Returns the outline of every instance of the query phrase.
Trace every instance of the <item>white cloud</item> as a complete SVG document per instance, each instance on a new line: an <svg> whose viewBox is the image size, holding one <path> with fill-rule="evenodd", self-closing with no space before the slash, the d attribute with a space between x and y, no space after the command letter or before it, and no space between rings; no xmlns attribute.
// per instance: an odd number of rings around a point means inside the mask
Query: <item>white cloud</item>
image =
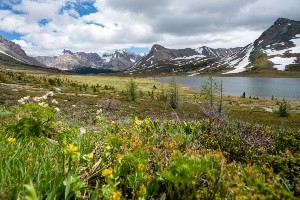
<svg viewBox="0 0 300 200"><path fill-rule="evenodd" d="M100 11L80 17L75 5L84 2L92 2L87 0L22 0L22 2L12 6L13 11L0 10L0 30L20 33L24 35L18 42L29 55L52 54L57 54L64 49L75 51L97 52L103 49L122 48L133 46L151 47L155 42L171 48L177 48L198 47L204 45L215 47L227 47L244 46L253 41L280 16L298 20L300 7L298 0L287 0L283 2L279 0L230 0L226 1L212 0L189 0L185 1L179 0L107 0L95 0L94 6ZM37 23L44 18L49 22L42 26ZM61 9L68 5L69 9ZM15 14L20 12L25 14Z"/></svg>

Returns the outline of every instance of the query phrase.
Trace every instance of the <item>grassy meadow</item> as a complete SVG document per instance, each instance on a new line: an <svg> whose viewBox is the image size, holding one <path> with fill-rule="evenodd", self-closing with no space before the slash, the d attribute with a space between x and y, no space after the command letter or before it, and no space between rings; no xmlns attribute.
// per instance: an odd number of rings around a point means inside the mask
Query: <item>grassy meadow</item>
<svg viewBox="0 0 300 200"><path fill-rule="evenodd" d="M28 200L47 199L169 199L298 199L300 195L300 100L287 100L289 117L281 117L275 112L265 112L266 107L275 111L279 110L281 99L244 98L227 96L223 97L223 115L217 118L207 115L207 96L193 92L184 86L177 86L178 108L174 109L170 106L172 87L168 84L161 84L153 78L139 78L86 75L68 75L52 73L34 73L16 70L6 70L11 67L0 68L0 147L1 151L0 162L0 199L24 199ZM133 82L136 86L135 94L138 98L132 102L128 97L129 84Z"/></svg>

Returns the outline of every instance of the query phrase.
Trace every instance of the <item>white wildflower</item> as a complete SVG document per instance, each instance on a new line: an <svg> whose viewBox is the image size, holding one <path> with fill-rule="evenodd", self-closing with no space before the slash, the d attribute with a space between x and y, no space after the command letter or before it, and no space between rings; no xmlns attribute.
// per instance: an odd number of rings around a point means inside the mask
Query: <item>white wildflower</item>
<svg viewBox="0 0 300 200"><path fill-rule="evenodd" d="M30 96L26 96L22 98L25 100L26 101L30 99Z"/></svg>
<svg viewBox="0 0 300 200"><path fill-rule="evenodd" d="M54 96L54 93L51 91L49 92L45 95L50 96L52 96L50 97Z"/></svg>
<svg viewBox="0 0 300 200"><path fill-rule="evenodd" d="M41 97L33 97L33 101L35 102L39 102L41 99Z"/></svg>
<svg viewBox="0 0 300 200"><path fill-rule="evenodd" d="M53 109L57 112L60 112L60 109L57 107Z"/></svg>
<svg viewBox="0 0 300 200"><path fill-rule="evenodd" d="M25 104L25 101L22 99L21 99L17 101L21 104Z"/></svg>
<svg viewBox="0 0 300 200"><path fill-rule="evenodd" d="M102 109L100 109L96 111L96 113L97 115L102 114Z"/></svg>
<svg viewBox="0 0 300 200"><path fill-rule="evenodd" d="M82 127L80 129L80 134L85 134L86 132L86 128Z"/></svg>
<svg viewBox="0 0 300 200"><path fill-rule="evenodd" d="M72 105L72 107L76 107L76 105Z"/></svg>
<svg viewBox="0 0 300 200"><path fill-rule="evenodd" d="M53 99L52 102L52 104L58 104L58 101L55 99Z"/></svg>
<svg viewBox="0 0 300 200"><path fill-rule="evenodd" d="M28 101L30 98L30 96L26 96L17 101L21 104L25 104L27 100Z"/></svg>
<svg viewBox="0 0 300 200"><path fill-rule="evenodd" d="M38 102L38 105L44 107L48 107L48 104L44 102L40 102L39 104Z"/></svg>

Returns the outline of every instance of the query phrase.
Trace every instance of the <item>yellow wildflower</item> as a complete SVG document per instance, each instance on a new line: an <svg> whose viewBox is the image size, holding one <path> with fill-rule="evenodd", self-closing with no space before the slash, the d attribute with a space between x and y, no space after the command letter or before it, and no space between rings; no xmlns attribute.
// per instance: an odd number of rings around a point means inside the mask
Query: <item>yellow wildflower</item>
<svg viewBox="0 0 300 200"><path fill-rule="evenodd" d="M120 200L121 194L122 196L121 191L117 190L116 189L116 193L115 191L112 196L111 195L110 200Z"/></svg>
<svg viewBox="0 0 300 200"><path fill-rule="evenodd" d="M122 155L121 154L117 154L117 156L116 156L119 163L121 163L122 159Z"/></svg>
<svg viewBox="0 0 300 200"><path fill-rule="evenodd" d="M145 187L143 183L140 187L140 191L139 192L141 196L145 196L147 193L146 187Z"/></svg>
<svg viewBox="0 0 300 200"><path fill-rule="evenodd" d="M111 125L114 125L115 123L116 122L112 120L111 123Z"/></svg>
<svg viewBox="0 0 300 200"><path fill-rule="evenodd" d="M16 138L11 138L11 137L7 139L7 141L12 143L16 141Z"/></svg>
<svg viewBox="0 0 300 200"><path fill-rule="evenodd" d="M148 118L145 118L144 121L146 125L149 125L150 121Z"/></svg>
<svg viewBox="0 0 300 200"><path fill-rule="evenodd" d="M107 151L109 151L113 148L111 146L107 145L106 148Z"/></svg>
<svg viewBox="0 0 300 200"><path fill-rule="evenodd" d="M89 153L89 154L84 155L83 158L84 159L88 161L91 161L93 158L94 154L93 153Z"/></svg>
<svg viewBox="0 0 300 200"><path fill-rule="evenodd" d="M135 124L138 125L140 124L140 122L138 118L139 117L135 117Z"/></svg>
<svg viewBox="0 0 300 200"><path fill-rule="evenodd" d="M102 176L106 177L107 176L111 175L113 172L113 171L112 167L109 167L109 168L102 171Z"/></svg>
<svg viewBox="0 0 300 200"><path fill-rule="evenodd" d="M75 152L78 151L78 147L72 144L67 145L69 146L71 152Z"/></svg>
<svg viewBox="0 0 300 200"><path fill-rule="evenodd" d="M145 166L141 163L137 165L139 166L137 167L139 171L143 171L145 168Z"/></svg>

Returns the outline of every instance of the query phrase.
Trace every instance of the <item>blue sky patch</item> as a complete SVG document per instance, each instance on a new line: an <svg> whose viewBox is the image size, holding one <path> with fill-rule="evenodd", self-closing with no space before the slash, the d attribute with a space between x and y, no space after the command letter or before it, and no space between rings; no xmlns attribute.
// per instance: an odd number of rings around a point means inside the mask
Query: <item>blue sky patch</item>
<svg viewBox="0 0 300 200"><path fill-rule="evenodd" d="M99 26L101 26L103 28L106 26L104 25L99 23L91 22L86 22L85 24L91 25L92 24Z"/></svg>
<svg viewBox="0 0 300 200"><path fill-rule="evenodd" d="M45 26L52 20L47 19L43 19L38 21L39 26L42 26L40 27Z"/></svg>
<svg viewBox="0 0 300 200"><path fill-rule="evenodd" d="M123 49L125 50L132 51L132 52L140 54L143 53L149 53L150 49L146 47L132 47L128 48Z"/></svg>
<svg viewBox="0 0 300 200"><path fill-rule="evenodd" d="M13 5L15 5L21 3L21 0L0 0L3 2L0 2L0 10L8 10L14 13L15 14L25 14L25 12L24 12L13 10Z"/></svg>
<svg viewBox="0 0 300 200"><path fill-rule="evenodd" d="M80 17L85 16L83 15L88 15L92 13L96 13L98 11L97 8L94 7L94 2L95 2L94 0L92 1L79 2L73 3L69 3L60 10L60 14L67 10L73 9L77 11Z"/></svg>
<svg viewBox="0 0 300 200"><path fill-rule="evenodd" d="M10 40L15 40L13 39L20 40L23 35L15 32L10 32L12 33L3 31L0 30L0 35L2 35L5 39Z"/></svg>

